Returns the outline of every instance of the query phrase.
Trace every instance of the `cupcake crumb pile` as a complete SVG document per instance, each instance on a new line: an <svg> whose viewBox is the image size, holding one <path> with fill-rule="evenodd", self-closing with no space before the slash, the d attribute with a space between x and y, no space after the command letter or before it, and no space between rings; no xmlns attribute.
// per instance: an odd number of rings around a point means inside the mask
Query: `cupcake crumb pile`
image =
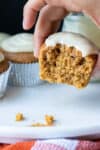
<svg viewBox="0 0 100 150"><path fill-rule="evenodd" d="M41 127L52 126L54 123L54 119L55 121L54 116L50 115L45 115L44 120L45 118L45 123L37 122L38 123L34 123L30 126L35 127ZM16 116L16 121L23 121L25 118L23 114L24 113L17 113Z"/></svg>
<svg viewBox="0 0 100 150"><path fill-rule="evenodd" d="M40 122L32 124L33 127L38 127L51 126L54 124L54 116L50 115L45 115L45 123L44 124L42 123L38 123Z"/></svg>

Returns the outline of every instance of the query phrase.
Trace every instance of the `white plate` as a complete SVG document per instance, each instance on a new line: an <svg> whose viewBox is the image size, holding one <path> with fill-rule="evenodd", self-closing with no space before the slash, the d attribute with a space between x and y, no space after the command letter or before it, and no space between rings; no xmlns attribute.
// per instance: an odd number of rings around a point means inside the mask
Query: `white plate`
<svg viewBox="0 0 100 150"><path fill-rule="evenodd" d="M70 137L74 137L85 136L87 135L93 138L95 137L96 138L100 137L100 84L90 84L87 88L80 90L78 90L72 87L64 85L50 85L45 85L37 86L34 88L9 88L5 97L5 98L1 99L0 102L0 140L1 142L5 141L4 139L8 137L11 138L15 138L16 140L20 139L21 140L41 138L53 138ZM43 122L44 120L44 116L45 114L52 115L55 117L56 121L54 126L52 127L30 127L31 124L35 122ZM17 112L21 112L25 115L25 120L21 122L16 122L15 120L15 116Z"/></svg>

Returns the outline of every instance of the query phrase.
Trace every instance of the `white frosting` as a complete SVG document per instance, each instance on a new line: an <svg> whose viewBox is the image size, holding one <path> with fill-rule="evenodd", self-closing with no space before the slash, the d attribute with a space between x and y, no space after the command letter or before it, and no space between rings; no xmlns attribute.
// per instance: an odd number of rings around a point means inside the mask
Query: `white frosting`
<svg viewBox="0 0 100 150"><path fill-rule="evenodd" d="M20 53L21 52L33 52L34 45L33 40L33 34L27 33L19 33L21 34L17 34L4 41L1 46L5 51L10 52Z"/></svg>
<svg viewBox="0 0 100 150"><path fill-rule="evenodd" d="M1 47L1 43L6 39L10 37L10 35L5 33L0 33L0 45Z"/></svg>
<svg viewBox="0 0 100 150"><path fill-rule="evenodd" d="M0 63L4 61L5 58L3 54L0 53Z"/></svg>
<svg viewBox="0 0 100 150"><path fill-rule="evenodd" d="M93 43L83 36L79 34L75 33L67 32L60 32L56 33L52 35L51 35L47 38L45 42L47 46L52 46L52 47L56 45L56 44L60 44L67 45L69 47L73 46L74 47L78 50L82 52L82 56L84 57L90 54L97 54L98 52L97 53L97 48Z"/></svg>

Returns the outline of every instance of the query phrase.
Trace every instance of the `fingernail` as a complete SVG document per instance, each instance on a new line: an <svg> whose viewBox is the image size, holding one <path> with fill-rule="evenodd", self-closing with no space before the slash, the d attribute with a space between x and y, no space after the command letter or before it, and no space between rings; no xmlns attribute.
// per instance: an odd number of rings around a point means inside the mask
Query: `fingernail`
<svg viewBox="0 0 100 150"><path fill-rule="evenodd" d="M23 22L23 29L25 29L26 31L27 27L27 21L24 17Z"/></svg>

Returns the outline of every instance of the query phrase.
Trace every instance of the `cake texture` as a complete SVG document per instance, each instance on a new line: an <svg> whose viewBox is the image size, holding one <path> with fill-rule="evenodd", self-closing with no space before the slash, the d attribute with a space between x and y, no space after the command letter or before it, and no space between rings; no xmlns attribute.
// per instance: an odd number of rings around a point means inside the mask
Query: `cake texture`
<svg viewBox="0 0 100 150"><path fill-rule="evenodd" d="M14 86L27 87L31 87L38 84L42 83L44 82L40 80L39 75L39 68L38 59L34 57L34 45L33 34L27 33L21 33L14 35L2 43L2 50L6 58L13 64L10 75L9 80L9 85Z"/></svg>
<svg viewBox="0 0 100 150"><path fill-rule="evenodd" d="M91 77L92 72L95 66L97 59L97 54L98 54L96 46L91 42L83 36L80 35L80 34L65 32L60 33L62 32L51 35L47 38L43 46L41 47L39 59L40 69L40 77L42 80L46 80L52 83L62 83L72 85L78 88L82 88L86 86L88 84Z"/></svg>

